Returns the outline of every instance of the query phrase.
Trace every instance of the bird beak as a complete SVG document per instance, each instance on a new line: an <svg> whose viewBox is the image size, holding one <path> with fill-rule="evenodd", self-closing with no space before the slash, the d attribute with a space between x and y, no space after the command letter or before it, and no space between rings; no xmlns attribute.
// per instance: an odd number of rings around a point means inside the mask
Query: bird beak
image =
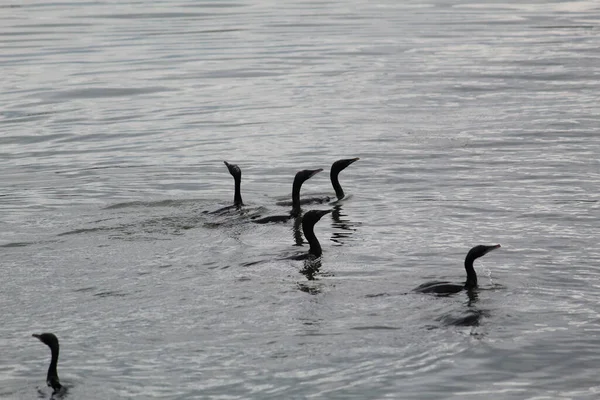
<svg viewBox="0 0 600 400"><path fill-rule="evenodd" d="M492 246L489 247L487 252L486 253L486 254L492 251L501 247L501 245L499 244Z"/></svg>
<svg viewBox="0 0 600 400"><path fill-rule="evenodd" d="M37 334L32 334L32 338L33 337L40 339L41 335Z"/></svg>
<svg viewBox="0 0 600 400"><path fill-rule="evenodd" d="M312 177L318 173L323 171L323 169L321 168L316 170L313 170L311 173L309 177L309 178Z"/></svg>
<svg viewBox="0 0 600 400"><path fill-rule="evenodd" d="M321 210L319 214L320 214L319 216L321 217L327 214L332 212L332 210Z"/></svg>

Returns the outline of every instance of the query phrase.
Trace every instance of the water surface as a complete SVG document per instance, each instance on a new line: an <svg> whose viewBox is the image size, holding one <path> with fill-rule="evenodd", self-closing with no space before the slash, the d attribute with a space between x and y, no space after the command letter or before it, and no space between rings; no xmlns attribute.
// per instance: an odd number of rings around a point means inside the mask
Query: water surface
<svg viewBox="0 0 600 400"><path fill-rule="evenodd" d="M7 3L1 6L0 161L0 251L3 280L0 291L0 398L33 399L43 389L49 351L30 334L50 330L61 338L60 378L70 388L68 399L190 399L398 399L596 399L600 390L596 374L600 359L598 186L600 182L600 97L600 6L594 1L517 2L319 1L140 1L124 3L85 1ZM303 208L335 209L315 227L325 253L313 281L302 274L303 262L281 259L305 251L292 224L260 225L250 223L253 216L286 213L275 202L290 195L292 178L298 169L326 169L304 184L303 194L333 194L327 173L333 160L361 157L340 175L348 198L336 205L323 204ZM477 262L480 291L437 298L409 291L429 279L464 280L463 259L470 246L501 243L503 247ZM243 172L244 213L206 214L233 202L233 182L222 160L238 164Z"/></svg>

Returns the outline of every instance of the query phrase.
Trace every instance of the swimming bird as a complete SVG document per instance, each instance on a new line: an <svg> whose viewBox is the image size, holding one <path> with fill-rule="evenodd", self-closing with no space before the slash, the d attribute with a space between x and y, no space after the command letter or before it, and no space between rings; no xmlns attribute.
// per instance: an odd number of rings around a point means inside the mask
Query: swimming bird
<svg viewBox="0 0 600 400"><path fill-rule="evenodd" d="M334 162L331 167L330 174L330 178L331 182L336 194L337 199L340 200L346 196L339 182L339 173L353 163L361 159L357 157L350 159L341 159ZM321 203L328 202L332 199L330 196L325 196L323 197L314 197L302 199L300 203L303 204ZM278 202L277 205L290 205L289 201L284 202Z"/></svg>
<svg viewBox="0 0 600 400"><path fill-rule="evenodd" d="M343 190L339 182L338 177L339 173L356 161L357 161L361 158L356 157L351 159L342 159L335 162L332 165L330 173L330 178L338 200L341 200L345 195Z"/></svg>
<svg viewBox="0 0 600 400"><path fill-rule="evenodd" d="M235 184L234 201L233 205L226 206L210 212L204 211L203 213L215 214L219 214L224 213L232 209L239 210L243 206L244 206L241 195L241 177L242 175L241 170L237 164L231 164L224 160L224 163L227 167L231 175L233 176Z"/></svg>
<svg viewBox="0 0 600 400"><path fill-rule="evenodd" d="M51 349L51 360L47 374L47 385L53 389L56 394L63 386L60 383L59 378L57 372L57 365L59 354L59 342L57 337L52 333L44 333L40 334L33 334L32 336L37 338Z"/></svg>
<svg viewBox="0 0 600 400"><path fill-rule="evenodd" d="M309 252L292 258L298 260L304 260L304 265L300 272L310 281L315 280L321 268L321 260L322 250L319 242L314 233L314 225L320 220L322 216L330 212L330 210L310 210L302 217L302 226L304 234L310 246ZM320 290L303 285L299 285L300 289L311 294L317 294Z"/></svg>
<svg viewBox="0 0 600 400"><path fill-rule="evenodd" d="M309 244L310 248L309 247L308 258L319 258L322 254L322 250L319 242L314 232L314 227L317 222L325 215L331 212L331 210L310 210L303 215L302 222L302 227L305 238Z"/></svg>
<svg viewBox="0 0 600 400"><path fill-rule="evenodd" d="M226 161L223 162L227 167L231 175L233 176L235 184L234 201L234 206L239 207L244 205L242 200L241 193L241 180L242 174L241 170L237 164L231 164Z"/></svg>
<svg viewBox="0 0 600 400"><path fill-rule="evenodd" d="M477 259L492 251L501 247L500 244L488 246L486 245L479 245L472 248L466 256L464 264L467 275L467 281L463 284L457 284L444 281L436 281L423 284L414 289L413 291L423 293L448 294L452 294L457 293L463 290L471 290L477 288L477 276L472 263Z"/></svg>
<svg viewBox="0 0 600 400"><path fill-rule="evenodd" d="M314 170L302 170L296 173L293 183L292 192L292 209L289 215L282 215L270 216L253 220L253 222L263 224L273 222L284 222L294 217L299 217L301 212L300 207L300 191L303 183L318 173L322 171L322 169L316 169Z"/></svg>
<svg viewBox="0 0 600 400"><path fill-rule="evenodd" d="M301 260L315 260L321 257L322 251L320 244L314 232L314 227L319 220L325 215L331 212L331 210L310 210L303 215L301 223L304 236L310 247L308 253L301 254L288 257L284 259Z"/></svg>

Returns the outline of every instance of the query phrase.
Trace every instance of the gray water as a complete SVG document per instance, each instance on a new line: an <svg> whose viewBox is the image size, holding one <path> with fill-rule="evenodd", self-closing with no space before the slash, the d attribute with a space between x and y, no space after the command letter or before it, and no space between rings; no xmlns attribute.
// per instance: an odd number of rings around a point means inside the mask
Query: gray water
<svg viewBox="0 0 600 400"><path fill-rule="evenodd" d="M600 333L600 266L598 186L600 182L600 4L595 1L469 2L421 1L133 1L5 1L0 7L0 179L0 399L29 399L51 394L44 384L50 351L30 334L51 331L61 339L59 374L71 399L593 399L599 397ZM340 175L348 197L339 203L308 206L303 209L335 209L315 226L323 248L321 267L312 281L302 274L303 263L282 258L307 251L292 223L257 225L250 218L288 212L274 202L290 196L292 178L298 169L325 169L303 185L303 195L333 194L327 173L333 160L361 157ZM428 279L464 281L463 259L470 246L500 243L503 247L477 261L480 290L470 298L465 292L445 298L409 292ZM242 193L246 206L241 213L209 214L233 202L233 181L222 161L237 163L243 171Z"/></svg>

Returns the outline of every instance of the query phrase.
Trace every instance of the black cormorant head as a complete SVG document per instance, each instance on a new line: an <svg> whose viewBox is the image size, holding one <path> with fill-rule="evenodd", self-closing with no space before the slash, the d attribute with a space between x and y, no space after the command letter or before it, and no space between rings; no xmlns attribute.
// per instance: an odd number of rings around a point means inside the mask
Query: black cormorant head
<svg viewBox="0 0 600 400"><path fill-rule="evenodd" d="M228 169L231 175L236 179L240 179L242 174L241 171L241 169L235 164L231 164L225 161L224 162Z"/></svg>
<svg viewBox="0 0 600 400"><path fill-rule="evenodd" d="M58 349L59 343L58 338L52 333L43 333L41 334L32 334L32 336L37 338L52 349Z"/></svg>
<svg viewBox="0 0 600 400"><path fill-rule="evenodd" d="M331 212L333 210L311 210L307 212L306 212L303 217L302 222L303 229L305 229L309 227L313 227L323 216Z"/></svg>
<svg viewBox="0 0 600 400"><path fill-rule="evenodd" d="M343 159L335 161L332 165L331 170L331 174L338 174L343 170L356 161L357 161L361 158L355 157L357 158L347 159Z"/></svg>
<svg viewBox="0 0 600 400"><path fill-rule="evenodd" d="M302 170L296 173L294 180L294 182L297 182L301 184L323 170L324 169L316 169L314 170Z"/></svg>
<svg viewBox="0 0 600 400"><path fill-rule="evenodd" d="M469 259L474 260L478 258L483 256L491 251L501 247L499 243L496 245L489 246L485 245L478 245L472 248L468 253L466 258Z"/></svg>

